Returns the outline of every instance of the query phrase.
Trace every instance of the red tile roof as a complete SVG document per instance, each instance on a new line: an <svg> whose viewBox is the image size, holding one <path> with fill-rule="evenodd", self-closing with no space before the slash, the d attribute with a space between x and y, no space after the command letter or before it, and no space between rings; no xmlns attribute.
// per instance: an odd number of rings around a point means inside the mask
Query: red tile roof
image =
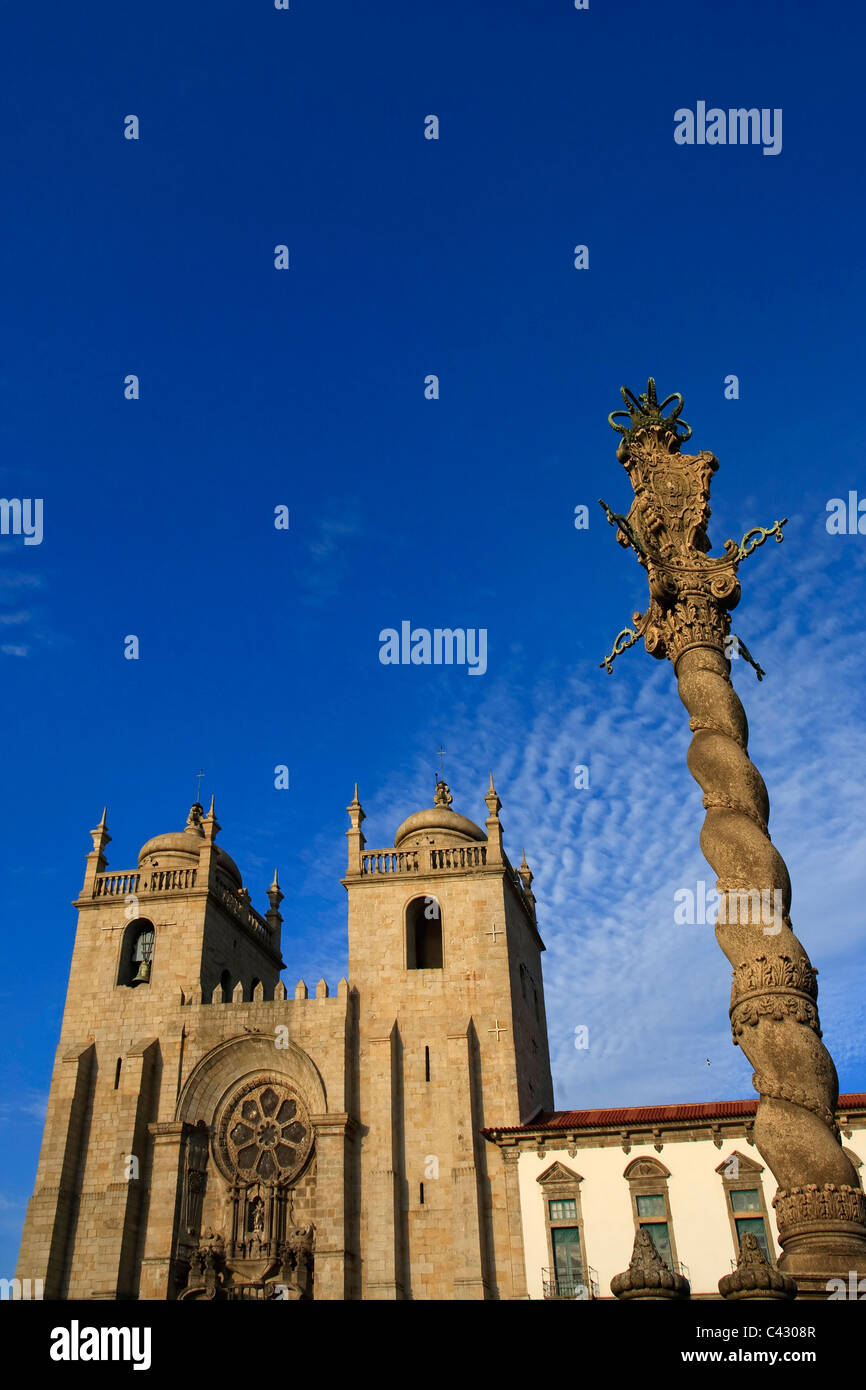
<svg viewBox="0 0 866 1390"><path fill-rule="evenodd" d="M600 1128L630 1128L688 1122L699 1123L721 1119L752 1116L757 1112L758 1099L742 1100L588 1110L556 1111L542 1113L533 1121L517 1126L487 1128L483 1133L500 1135ZM866 1092L840 1095L838 1110L843 1111L866 1109Z"/></svg>

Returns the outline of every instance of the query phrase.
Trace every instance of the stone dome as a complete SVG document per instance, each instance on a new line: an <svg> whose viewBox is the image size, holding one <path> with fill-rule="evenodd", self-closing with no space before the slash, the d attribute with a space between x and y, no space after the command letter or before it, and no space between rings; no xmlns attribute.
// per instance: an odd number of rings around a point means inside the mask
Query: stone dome
<svg viewBox="0 0 866 1390"><path fill-rule="evenodd" d="M453 843L484 842L487 838L483 830L470 819L451 810L452 795L446 783L440 781L437 785L433 806L416 812L403 821L397 830L394 839L394 848L407 847L430 842Z"/></svg>
<svg viewBox="0 0 866 1390"><path fill-rule="evenodd" d="M168 832L152 837L141 848L138 859L139 869L149 864L161 868L189 868L197 865L204 840L204 831L202 827L203 807L196 802L190 811L186 826L183 831ZM239 869L229 854L220 847L215 845L214 851L217 864L238 887L242 886L242 879Z"/></svg>

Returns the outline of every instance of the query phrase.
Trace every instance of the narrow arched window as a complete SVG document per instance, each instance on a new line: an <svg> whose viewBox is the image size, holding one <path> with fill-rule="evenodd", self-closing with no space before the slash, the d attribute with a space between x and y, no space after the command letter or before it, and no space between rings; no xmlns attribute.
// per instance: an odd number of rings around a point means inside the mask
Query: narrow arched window
<svg viewBox="0 0 866 1390"><path fill-rule="evenodd" d="M750 1157L735 1150L715 1169L722 1179L733 1241L735 1258L740 1258L741 1243L745 1235L754 1235L768 1263L775 1264L775 1253L769 1233L769 1221L762 1180L763 1167Z"/></svg>
<svg viewBox="0 0 866 1390"><path fill-rule="evenodd" d="M124 934L117 985L134 986L150 983L154 945L154 927L152 922L141 918L131 921Z"/></svg>
<svg viewBox="0 0 866 1390"><path fill-rule="evenodd" d="M658 1160L646 1157L633 1160L626 1168L624 1175L630 1186L635 1231L646 1228L658 1253L671 1270L678 1271L677 1258L668 1188L669 1170Z"/></svg>
<svg viewBox="0 0 866 1390"><path fill-rule="evenodd" d="M406 969L441 969L443 965L443 944L441 908L437 900L428 896L414 899L406 907Z"/></svg>

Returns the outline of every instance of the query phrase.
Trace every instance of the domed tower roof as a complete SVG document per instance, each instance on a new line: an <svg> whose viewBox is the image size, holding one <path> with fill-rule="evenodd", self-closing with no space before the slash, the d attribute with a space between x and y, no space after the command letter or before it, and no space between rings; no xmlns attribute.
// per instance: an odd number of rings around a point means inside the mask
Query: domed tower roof
<svg viewBox="0 0 866 1390"><path fill-rule="evenodd" d="M138 859L139 868L149 865L162 868L181 868L194 867L198 862L205 836L202 822L204 813L202 805L196 801L191 808L184 831L168 832L152 837L141 848ZM218 865L238 887L242 886L242 877L233 859L220 846L214 846L216 861Z"/></svg>
<svg viewBox="0 0 866 1390"><path fill-rule="evenodd" d="M482 829L470 819L451 810L452 797L448 785L441 780L437 783L433 806L419 811L405 819L399 827L394 838L394 848L408 848L421 844L463 843L485 841L487 837Z"/></svg>

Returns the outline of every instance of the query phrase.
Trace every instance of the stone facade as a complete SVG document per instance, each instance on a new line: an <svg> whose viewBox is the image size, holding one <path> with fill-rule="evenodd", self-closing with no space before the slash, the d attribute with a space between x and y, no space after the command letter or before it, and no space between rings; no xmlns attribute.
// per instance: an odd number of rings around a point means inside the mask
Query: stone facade
<svg viewBox="0 0 866 1390"><path fill-rule="evenodd" d="M216 815L195 804L183 831L155 837L143 846L136 870L109 872L104 850L110 841L104 814L88 855L63 1024L52 1080L41 1156L22 1241L19 1276L43 1279L46 1299L290 1298L465 1299L526 1296L517 1174L481 1130L524 1123L553 1104L535 903L527 864L515 871L503 851L499 800L490 780L486 831L451 810L449 788L440 782L434 805L403 822L389 850L367 851L357 793L349 808L348 861L349 977L332 996L322 980L311 997L303 981L289 999L280 978L281 893L275 874L267 915L254 912L234 861L216 844Z"/></svg>

